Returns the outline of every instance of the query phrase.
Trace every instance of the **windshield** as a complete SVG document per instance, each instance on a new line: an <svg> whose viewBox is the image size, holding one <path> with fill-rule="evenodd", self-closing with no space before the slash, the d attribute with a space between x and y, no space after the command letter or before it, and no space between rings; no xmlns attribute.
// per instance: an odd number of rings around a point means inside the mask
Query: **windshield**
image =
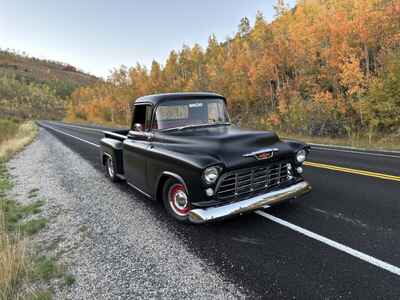
<svg viewBox="0 0 400 300"><path fill-rule="evenodd" d="M155 121L153 125L153 129L158 129L162 130L171 129L182 129L186 127L192 127L225 124L229 123L229 119L224 100L220 99L194 99L192 100L182 100L170 101L160 104L157 108Z"/></svg>

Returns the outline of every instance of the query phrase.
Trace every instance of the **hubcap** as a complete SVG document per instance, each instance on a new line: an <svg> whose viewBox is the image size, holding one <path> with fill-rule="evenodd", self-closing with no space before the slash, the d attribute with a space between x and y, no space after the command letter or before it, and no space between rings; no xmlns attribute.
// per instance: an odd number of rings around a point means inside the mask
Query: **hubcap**
<svg viewBox="0 0 400 300"><path fill-rule="evenodd" d="M113 162L111 158L108 158L107 161L108 172L110 177L112 178L114 177L114 173Z"/></svg>
<svg viewBox="0 0 400 300"><path fill-rule="evenodd" d="M175 213L180 216L185 216L188 214L189 210L189 205L188 198L183 185L181 184L174 184L169 190L168 197L170 206Z"/></svg>

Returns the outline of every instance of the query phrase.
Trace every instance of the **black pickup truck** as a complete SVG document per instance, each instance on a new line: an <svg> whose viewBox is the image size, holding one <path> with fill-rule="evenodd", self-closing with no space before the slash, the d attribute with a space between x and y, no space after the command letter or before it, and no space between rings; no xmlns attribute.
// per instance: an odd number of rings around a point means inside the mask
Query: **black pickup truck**
<svg viewBox="0 0 400 300"><path fill-rule="evenodd" d="M300 196L310 191L311 187L302 177L302 165L309 151L309 147L302 143L292 141L284 142L273 132L242 130L231 125L224 97L213 93L174 93L145 96L137 99L134 106L131 129L104 132L105 136L101 141L101 160L109 177L113 181L124 180L131 186L149 198L162 201L169 214L181 222L202 223L248 212Z"/></svg>

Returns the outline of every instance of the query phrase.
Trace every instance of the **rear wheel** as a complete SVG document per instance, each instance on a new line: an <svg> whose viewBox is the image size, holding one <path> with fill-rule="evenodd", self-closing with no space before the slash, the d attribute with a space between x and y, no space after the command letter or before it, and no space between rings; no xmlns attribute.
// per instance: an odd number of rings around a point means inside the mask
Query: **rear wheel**
<svg viewBox="0 0 400 300"><path fill-rule="evenodd" d="M176 180L171 178L167 180L164 186L163 191L163 202L164 206L168 213L178 221L188 223L188 215L190 211L190 204L187 192L183 184Z"/></svg>
<svg viewBox="0 0 400 300"><path fill-rule="evenodd" d="M116 170L116 166L114 161L112 157L110 156L106 156L105 167L106 175L114 182L120 181L119 180L119 178L115 175L117 174Z"/></svg>

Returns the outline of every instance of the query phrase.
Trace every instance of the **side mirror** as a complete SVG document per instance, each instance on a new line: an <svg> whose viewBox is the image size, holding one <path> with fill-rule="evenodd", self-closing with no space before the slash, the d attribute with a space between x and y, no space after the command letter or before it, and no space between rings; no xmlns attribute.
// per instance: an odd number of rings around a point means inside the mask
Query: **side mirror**
<svg viewBox="0 0 400 300"><path fill-rule="evenodd" d="M143 128L142 124L138 123L137 123L135 124L134 125L134 131L143 132Z"/></svg>

